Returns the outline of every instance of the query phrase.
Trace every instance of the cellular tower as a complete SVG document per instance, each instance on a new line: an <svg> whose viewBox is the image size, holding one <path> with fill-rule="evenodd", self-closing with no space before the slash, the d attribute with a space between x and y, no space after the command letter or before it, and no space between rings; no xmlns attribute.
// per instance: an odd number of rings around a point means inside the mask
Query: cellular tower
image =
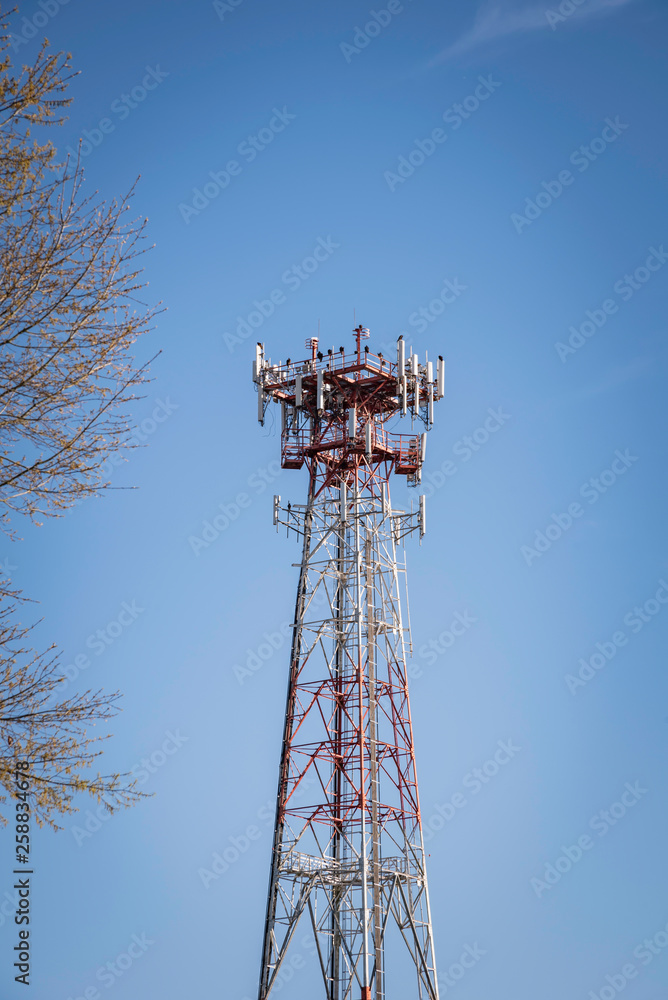
<svg viewBox="0 0 668 1000"><path fill-rule="evenodd" d="M258 343L252 376L258 390L258 418L263 425L270 402L281 404L281 467L309 471L307 502L282 506L280 497L274 497L274 523L300 535L303 546L293 628L271 868L258 997L266 1000L278 984L298 927L301 941L305 927L313 940L324 1000L439 1000L406 671L406 651L410 640L403 541L410 532L425 533L424 496L413 511L393 509L389 487L391 473L406 476L409 486L419 485L434 404L444 393L444 360L420 362L399 337L395 361L362 347L370 332L360 326L355 331L355 349L319 351L317 338L307 339L308 358L272 364ZM388 432L386 424L411 417L411 434Z"/></svg>

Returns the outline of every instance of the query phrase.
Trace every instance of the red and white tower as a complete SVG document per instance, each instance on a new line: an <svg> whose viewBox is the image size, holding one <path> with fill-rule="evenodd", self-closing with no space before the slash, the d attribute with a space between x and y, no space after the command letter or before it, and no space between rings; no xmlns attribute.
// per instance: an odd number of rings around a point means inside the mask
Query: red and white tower
<svg viewBox="0 0 668 1000"><path fill-rule="evenodd" d="M408 1000L391 989L401 960L415 968L418 1000L439 1000L406 672L406 648L409 635L403 559L397 558L406 534L425 531L424 496L414 513L393 509L388 485L392 471L407 477L409 486L419 485L427 434L415 432L417 422L428 431L433 421L433 405L444 393L444 366L407 354L403 338L398 339L396 362L371 353L362 343L370 333L358 326L355 351L319 351L316 338L306 341L311 355L304 361L272 364L258 343L253 375L258 392L258 416L261 423L272 400L282 406L281 466L309 471L307 503L281 505L280 496L274 499L274 522L302 536L303 550L294 621L270 880L258 999L270 998L298 926L312 929L325 1000ZM386 431L386 423L411 415L414 432L401 434Z"/></svg>

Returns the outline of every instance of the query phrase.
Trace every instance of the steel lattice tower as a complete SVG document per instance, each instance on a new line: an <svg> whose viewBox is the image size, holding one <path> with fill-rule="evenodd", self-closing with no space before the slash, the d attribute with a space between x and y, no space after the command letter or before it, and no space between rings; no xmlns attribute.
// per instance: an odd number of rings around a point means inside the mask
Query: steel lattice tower
<svg viewBox="0 0 668 1000"><path fill-rule="evenodd" d="M326 1000L385 1000L387 944L416 968L418 1000L439 1000L406 673L405 648L409 628L403 622L399 580L406 570L397 553L406 534L425 531L424 496L415 512L395 511L390 503L389 480L392 472L407 476L409 485L419 484L427 433L393 434L384 429L387 421L405 414L431 427L434 401L444 396L444 365L439 357L435 379L432 363L406 356L403 338L398 341L396 363L361 348L369 330L356 328L356 351L319 353L317 339L307 340L310 356L305 362L272 365L258 343L253 373L258 392L258 417L262 424L270 401L280 403L282 412L282 468L309 470L308 502L282 506L280 496L274 498L274 522L298 533L304 541L293 629L288 690L258 1000L269 998L300 920L313 930Z"/></svg>

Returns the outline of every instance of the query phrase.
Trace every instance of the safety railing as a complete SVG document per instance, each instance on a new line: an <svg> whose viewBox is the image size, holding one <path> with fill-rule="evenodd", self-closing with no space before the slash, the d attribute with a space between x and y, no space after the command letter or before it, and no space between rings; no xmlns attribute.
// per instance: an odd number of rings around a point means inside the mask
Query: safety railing
<svg viewBox="0 0 668 1000"><path fill-rule="evenodd" d="M282 432L282 464L284 468L300 468L306 456L336 449L348 449L352 451L365 451L367 447L366 433L350 438L341 426L326 427L314 438L310 429L304 428L294 433L288 429ZM398 471L415 471L420 465L420 436L392 433L372 426L369 444L370 452L377 457L380 452L386 457L395 460Z"/></svg>
<svg viewBox="0 0 668 1000"><path fill-rule="evenodd" d="M323 355L322 359L310 360L267 366L262 369L262 380L266 391L293 383L298 375L315 375L320 371L344 374L357 371L362 372L381 373L397 377L397 364L382 356L367 352L362 352L358 360L357 352L345 354L336 351L331 355Z"/></svg>

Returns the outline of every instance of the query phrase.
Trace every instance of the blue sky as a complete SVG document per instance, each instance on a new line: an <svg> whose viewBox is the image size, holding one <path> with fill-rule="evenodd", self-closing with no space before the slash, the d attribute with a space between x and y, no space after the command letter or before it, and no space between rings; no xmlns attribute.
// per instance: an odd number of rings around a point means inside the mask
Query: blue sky
<svg viewBox="0 0 668 1000"><path fill-rule="evenodd" d="M83 652L90 662L69 684L122 690L125 698L107 752L108 769L138 768L153 799L104 823L83 811L59 834L36 835L33 997L56 1000L87 996L253 998L256 989L271 841L268 805L275 792L288 652L282 628L292 614L298 546L271 528L271 496L303 500L306 473L280 471L276 422L258 427L250 371L254 341L263 340L272 359L300 356L304 340L320 331L323 346L349 344L355 317L387 354L401 331L416 350L447 359L446 393L427 446L428 534L408 548L414 652L411 691L437 953L443 996L557 1000L624 993L631 1000L663 1000L668 982L665 759L668 741L666 535L666 176L667 12L660 0L534 3L415 0L380 5L288 3L48 2L47 34L54 48L70 50L77 70L69 122L54 137L63 151L83 138L88 189L111 199L141 175L133 207L149 219L148 297L168 307L137 353L142 360L160 350L146 398L135 406L145 445L111 474L116 490L40 527L25 526L23 541L0 550L4 571L39 602L39 640L59 643L65 667ZM302 941L285 997L311 998L312 956ZM17 59L32 60L40 40L28 37L38 4L23 3L17 23ZM234 843L240 858L205 889L197 871ZM485 953L452 987L445 979L467 944ZM269 634L277 649L250 677L243 670ZM5 970L15 941L12 923L4 916L0 940ZM206 544L196 544L222 507L230 523ZM454 643L447 636L456 615L476 619ZM5 845L1 895L11 889L9 848ZM397 505L416 498L399 480L392 488ZM503 766L493 767L500 741L515 748ZM398 982L388 1000L412 996L410 982ZM23 995L5 973L2 996ZM457 791L466 805L448 808Z"/></svg>

